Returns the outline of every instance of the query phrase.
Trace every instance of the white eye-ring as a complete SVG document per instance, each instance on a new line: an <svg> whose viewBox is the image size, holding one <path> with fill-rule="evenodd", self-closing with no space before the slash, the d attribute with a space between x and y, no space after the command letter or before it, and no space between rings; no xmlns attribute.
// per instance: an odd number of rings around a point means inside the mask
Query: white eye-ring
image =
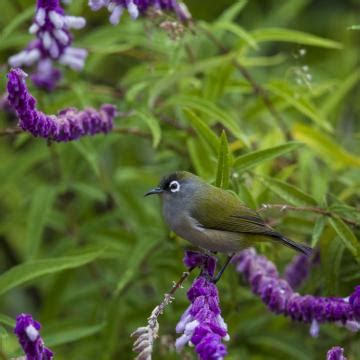
<svg viewBox="0 0 360 360"><path fill-rule="evenodd" d="M180 190L180 183L177 181L172 181L169 186L170 191L174 193L175 192L181 191Z"/></svg>

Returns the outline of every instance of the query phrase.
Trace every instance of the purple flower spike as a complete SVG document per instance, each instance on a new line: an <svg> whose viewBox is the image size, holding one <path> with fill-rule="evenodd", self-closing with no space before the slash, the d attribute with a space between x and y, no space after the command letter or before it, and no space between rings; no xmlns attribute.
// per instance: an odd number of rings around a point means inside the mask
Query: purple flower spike
<svg viewBox="0 0 360 360"><path fill-rule="evenodd" d="M64 11L60 4L60 0L38 0L36 13L32 24L29 29L30 33L35 35L36 39L30 42L25 50L9 58L9 63L12 67L29 66L37 63L37 73L33 79L35 85L43 87L48 90L53 89L60 78L59 70L52 69L52 63L54 60L75 70L80 70L83 68L85 59L87 55L87 51L83 49L71 47L72 41L71 28L79 29L85 26L86 22L84 18L65 15Z"/></svg>
<svg viewBox="0 0 360 360"><path fill-rule="evenodd" d="M327 360L347 360L343 353L345 351L340 347L337 346L332 348L327 352Z"/></svg>
<svg viewBox="0 0 360 360"><path fill-rule="evenodd" d="M31 133L36 137L41 137L59 142L74 140L86 135L93 135L99 133L107 133L113 128L113 119L116 114L116 110L114 106L108 104L102 105L99 112L92 108L88 108L82 111L72 108L65 109L59 112L58 115L47 115L36 109L36 99L29 93L25 83L26 73L19 69L12 69L8 74L8 82L7 86L8 92L8 99L10 104L16 112L19 119L19 125L22 129Z"/></svg>
<svg viewBox="0 0 360 360"><path fill-rule="evenodd" d="M41 327L40 323L34 320L31 315L27 314L19 314L16 319L16 325L14 331L19 340L19 342L23 349L26 355L26 360L49 360L53 359L53 353L49 348L44 347L44 343L41 337L39 332Z"/></svg>
<svg viewBox="0 0 360 360"><path fill-rule="evenodd" d="M89 0L88 2L91 9L96 11L106 6L111 14L109 19L110 23L114 25L118 24L122 15L125 9L130 15L135 20L140 14L144 14L149 8L153 8L157 10L169 11L173 11L181 21L187 21L191 19L191 16L185 4L181 2L179 3L175 0Z"/></svg>
<svg viewBox="0 0 360 360"><path fill-rule="evenodd" d="M345 327L354 332L360 330L360 286L357 287L352 295L348 298L317 297L310 295L301 295L294 291L286 280L281 279L273 263L263 256L257 255L255 249L251 248L240 252L233 262L236 266L237 271L242 273L251 286L253 293L259 296L272 312L288 316L293 320L311 324L310 332L312 336L317 336L319 331L319 324L326 322L332 322Z"/></svg>
<svg viewBox="0 0 360 360"><path fill-rule="evenodd" d="M295 256L289 265L286 267L284 275L286 280L293 289L295 289L299 287L307 277L309 273L310 261L306 255L301 254Z"/></svg>
<svg viewBox="0 0 360 360"><path fill-rule="evenodd" d="M202 271L200 275L193 283L187 294L191 304L185 311L176 327L176 332L182 334L176 341L176 347L177 351L181 351L185 345L189 343L193 344L200 360L220 360L224 358L227 352L225 345L221 342L229 340L229 336L227 330L227 326L222 317L221 312L218 291L214 283L209 280L214 274L216 263L216 259L210 256L198 252L186 251L184 259L185 265L190 268L197 266L201 267Z"/></svg>

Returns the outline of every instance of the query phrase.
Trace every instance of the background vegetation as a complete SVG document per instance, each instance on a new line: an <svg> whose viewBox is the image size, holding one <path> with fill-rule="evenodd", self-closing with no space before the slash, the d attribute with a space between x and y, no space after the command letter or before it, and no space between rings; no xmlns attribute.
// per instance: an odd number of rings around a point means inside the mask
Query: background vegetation
<svg viewBox="0 0 360 360"><path fill-rule="evenodd" d="M42 322L46 344L55 351L57 359L132 359L130 333L145 322L151 311L183 271L182 256L187 243L169 233L162 220L158 201L154 198L144 199L142 195L170 170L185 169L233 190L252 207L259 208L264 202L327 208L340 217L359 223L360 187L360 105L359 32L348 28L359 23L360 2L356 0L332 1L309 0L236 2L227 0L203 2L193 0L186 2L196 21L194 27L175 40L159 27L160 18L132 21L126 14L115 28L109 24L106 11L91 13L85 1L74 1L68 7L69 14L85 16L88 20L86 28L75 33L75 44L90 52L84 71L77 73L67 70L60 88L50 94L30 87L42 110L51 113L68 106L98 106L105 102L114 103L122 114L116 120L116 130L106 136L100 135L65 144L51 144L26 134L0 136L0 324L1 358L22 354L10 327L19 312L29 312ZM228 359L324 359L327 349L334 345L341 345L351 360L360 354L359 336L334 325L322 326L318 339L309 337L309 326L270 313L233 269L229 268L219 284L223 312L231 337ZM321 260L300 292L347 297L359 282L359 227L347 225L337 217L330 218L311 213L273 211L263 213L279 229L293 238L311 243L320 250ZM1 90L5 93L7 58L22 49L30 37L27 32L33 13L34 1L26 0L2 1L0 24ZM160 319L160 338L157 343L154 358L169 359L186 358L173 352L175 325L187 305L185 290L179 290L175 300ZM260 249L282 269L294 255L291 250L265 245ZM1 129L15 127L17 120L12 114L0 112ZM192 350L187 348L188 359L194 358ZM244 71L251 76L252 85L244 76ZM274 148L260 154L253 151Z"/></svg>

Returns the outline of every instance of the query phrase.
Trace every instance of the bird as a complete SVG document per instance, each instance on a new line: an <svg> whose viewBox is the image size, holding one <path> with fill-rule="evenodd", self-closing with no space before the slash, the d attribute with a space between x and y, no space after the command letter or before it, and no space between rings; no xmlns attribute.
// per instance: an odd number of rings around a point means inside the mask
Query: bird
<svg viewBox="0 0 360 360"><path fill-rule="evenodd" d="M227 254L229 263L234 254L259 242L267 241L284 245L308 256L312 254L312 248L292 240L275 230L262 219L259 213L242 203L238 197L223 189L213 186L194 174L184 171L177 171L163 177L157 187L150 190L144 196L159 194L162 201L162 208L163 216L170 229L178 235L198 247L214 253L218 252Z"/></svg>

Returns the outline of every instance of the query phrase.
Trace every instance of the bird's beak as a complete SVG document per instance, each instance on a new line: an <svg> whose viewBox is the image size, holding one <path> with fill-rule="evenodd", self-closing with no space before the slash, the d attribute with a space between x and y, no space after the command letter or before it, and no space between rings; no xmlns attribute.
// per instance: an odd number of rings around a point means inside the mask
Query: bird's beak
<svg viewBox="0 0 360 360"><path fill-rule="evenodd" d="M155 194L159 194L163 192L163 191L160 187L156 187L158 188L155 188L147 192L144 196L147 196Z"/></svg>

